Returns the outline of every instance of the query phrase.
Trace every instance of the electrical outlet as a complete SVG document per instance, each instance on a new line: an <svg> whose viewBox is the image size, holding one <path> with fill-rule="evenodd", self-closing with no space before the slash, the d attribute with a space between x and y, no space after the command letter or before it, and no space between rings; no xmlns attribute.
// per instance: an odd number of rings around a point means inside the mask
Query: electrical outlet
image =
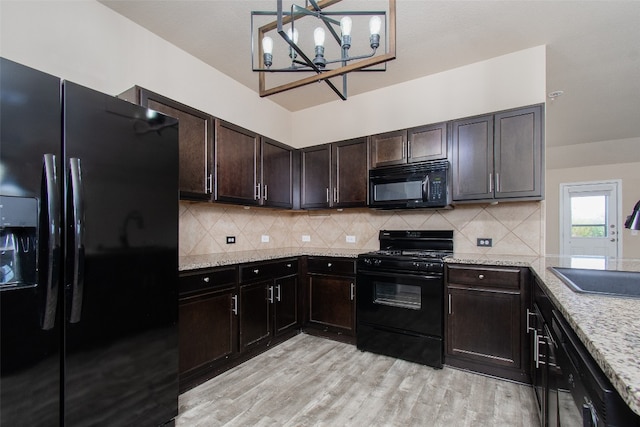
<svg viewBox="0 0 640 427"><path fill-rule="evenodd" d="M311 239L310 235L302 235L302 242L310 242L311 240Z"/></svg>
<svg viewBox="0 0 640 427"><path fill-rule="evenodd" d="M264 243L268 243L270 239L269 240L269 235L262 235L261 238L261 242Z"/></svg>
<svg viewBox="0 0 640 427"><path fill-rule="evenodd" d="M226 239L226 243L229 244L235 244L236 242L236 237L234 236L227 236Z"/></svg>
<svg viewBox="0 0 640 427"><path fill-rule="evenodd" d="M482 247L492 247L492 238L478 238L477 241L477 246Z"/></svg>
<svg viewBox="0 0 640 427"><path fill-rule="evenodd" d="M351 235L347 235L346 238L346 242L349 243L356 243L356 236Z"/></svg>

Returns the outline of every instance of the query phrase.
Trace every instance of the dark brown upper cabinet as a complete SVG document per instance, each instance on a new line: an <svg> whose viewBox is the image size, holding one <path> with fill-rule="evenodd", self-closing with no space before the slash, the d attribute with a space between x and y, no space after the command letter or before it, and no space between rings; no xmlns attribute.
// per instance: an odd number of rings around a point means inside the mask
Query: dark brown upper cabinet
<svg viewBox="0 0 640 427"><path fill-rule="evenodd" d="M367 157L367 141L365 137L305 148L301 150L301 209L336 208L366 206L367 202L367 182L368 178Z"/></svg>
<svg viewBox="0 0 640 427"><path fill-rule="evenodd" d="M370 136L370 164L372 168L433 160L447 159L447 122L417 127L406 130L401 130Z"/></svg>
<svg viewBox="0 0 640 427"><path fill-rule="evenodd" d="M119 96L119 97L148 108L179 119L179 178L180 198L188 200L207 200L211 198L213 187L213 117L203 112L138 86L134 86Z"/></svg>
<svg viewBox="0 0 640 427"><path fill-rule="evenodd" d="M464 119L454 121L452 127L452 169L453 201L514 200L539 200L543 198L544 173L543 158L543 140L544 128L542 105Z"/></svg>
<svg viewBox="0 0 640 427"><path fill-rule="evenodd" d="M216 119L216 174L215 201L234 203L244 205L257 205L286 208L291 208L293 204L292 186L293 160L293 151L289 147L232 124Z"/></svg>
<svg viewBox="0 0 640 427"><path fill-rule="evenodd" d="M367 139L363 137L340 142L336 142L331 145L332 165L331 170L332 194L331 207L339 208L348 207L362 207L367 205L368 185L367 148Z"/></svg>
<svg viewBox="0 0 640 427"><path fill-rule="evenodd" d="M245 205L258 205L260 201L260 193L261 189L258 185L258 160L260 145L260 138L257 134L221 120L216 119L216 152L215 201L234 203Z"/></svg>
<svg viewBox="0 0 640 427"><path fill-rule="evenodd" d="M261 197L261 204L265 206L287 208L292 208L293 204L293 150L287 146L264 137L261 140L261 154L260 167L262 179L260 183L261 187L260 195Z"/></svg>

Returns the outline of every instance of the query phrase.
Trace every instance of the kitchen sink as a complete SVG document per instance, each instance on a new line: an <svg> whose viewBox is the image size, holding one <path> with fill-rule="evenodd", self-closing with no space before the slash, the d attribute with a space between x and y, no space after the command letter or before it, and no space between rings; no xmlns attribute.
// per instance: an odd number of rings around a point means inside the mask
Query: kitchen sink
<svg viewBox="0 0 640 427"><path fill-rule="evenodd" d="M640 298L640 272L601 270L584 269L574 268L551 267L547 268L558 277L571 289L576 292L629 297Z"/></svg>

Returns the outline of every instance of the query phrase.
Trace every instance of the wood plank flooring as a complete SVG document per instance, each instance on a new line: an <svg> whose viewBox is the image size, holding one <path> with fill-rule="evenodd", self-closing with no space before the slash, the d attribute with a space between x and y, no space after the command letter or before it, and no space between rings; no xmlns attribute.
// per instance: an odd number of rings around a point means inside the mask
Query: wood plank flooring
<svg viewBox="0 0 640 427"><path fill-rule="evenodd" d="M205 426L471 426L513 426L531 427L539 425L532 388L447 367L438 370L425 366L357 350L355 346L304 334L300 334L239 366L181 395L179 399L179 415L175 424L180 427Z"/></svg>

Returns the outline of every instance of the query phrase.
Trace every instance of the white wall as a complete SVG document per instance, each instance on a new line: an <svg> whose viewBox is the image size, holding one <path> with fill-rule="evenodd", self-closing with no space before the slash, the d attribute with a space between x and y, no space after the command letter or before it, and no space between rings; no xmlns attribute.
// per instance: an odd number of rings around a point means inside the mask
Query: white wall
<svg viewBox="0 0 640 427"><path fill-rule="evenodd" d="M559 238L560 234L559 215L559 204L560 196L559 187L561 183L598 181L618 179L622 180L622 209L618 225L621 232L623 258L640 258L640 234L632 235L631 231L623 228L623 221L631 212L635 204L640 198L640 138L599 142L547 148L546 195L546 223L547 235L546 254L559 254Z"/></svg>
<svg viewBox="0 0 640 427"><path fill-rule="evenodd" d="M545 102L546 84L546 46L539 46L406 82L365 94L353 96L346 102L339 100L316 107L293 113L293 138L296 148L428 124Z"/></svg>
<svg viewBox="0 0 640 427"><path fill-rule="evenodd" d="M266 98L261 98L254 92L94 0L66 1L58 0L28 1L0 0L0 54L6 58L115 96L134 85L142 86L218 117L295 147L301 147L468 116L544 102L545 98L545 46L536 47L350 98L348 102L336 101L292 114Z"/></svg>
<svg viewBox="0 0 640 427"><path fill-rule="evenodd" d="M46 1L0 0L0 55L6 58L108 94L116 95L135 85L139 85L236 124L286 143L291 142L291 113L269 100L260 98L256 93L94 0L68 1L50 0ZM247 114L257 110L261 114Z"/></svg>

